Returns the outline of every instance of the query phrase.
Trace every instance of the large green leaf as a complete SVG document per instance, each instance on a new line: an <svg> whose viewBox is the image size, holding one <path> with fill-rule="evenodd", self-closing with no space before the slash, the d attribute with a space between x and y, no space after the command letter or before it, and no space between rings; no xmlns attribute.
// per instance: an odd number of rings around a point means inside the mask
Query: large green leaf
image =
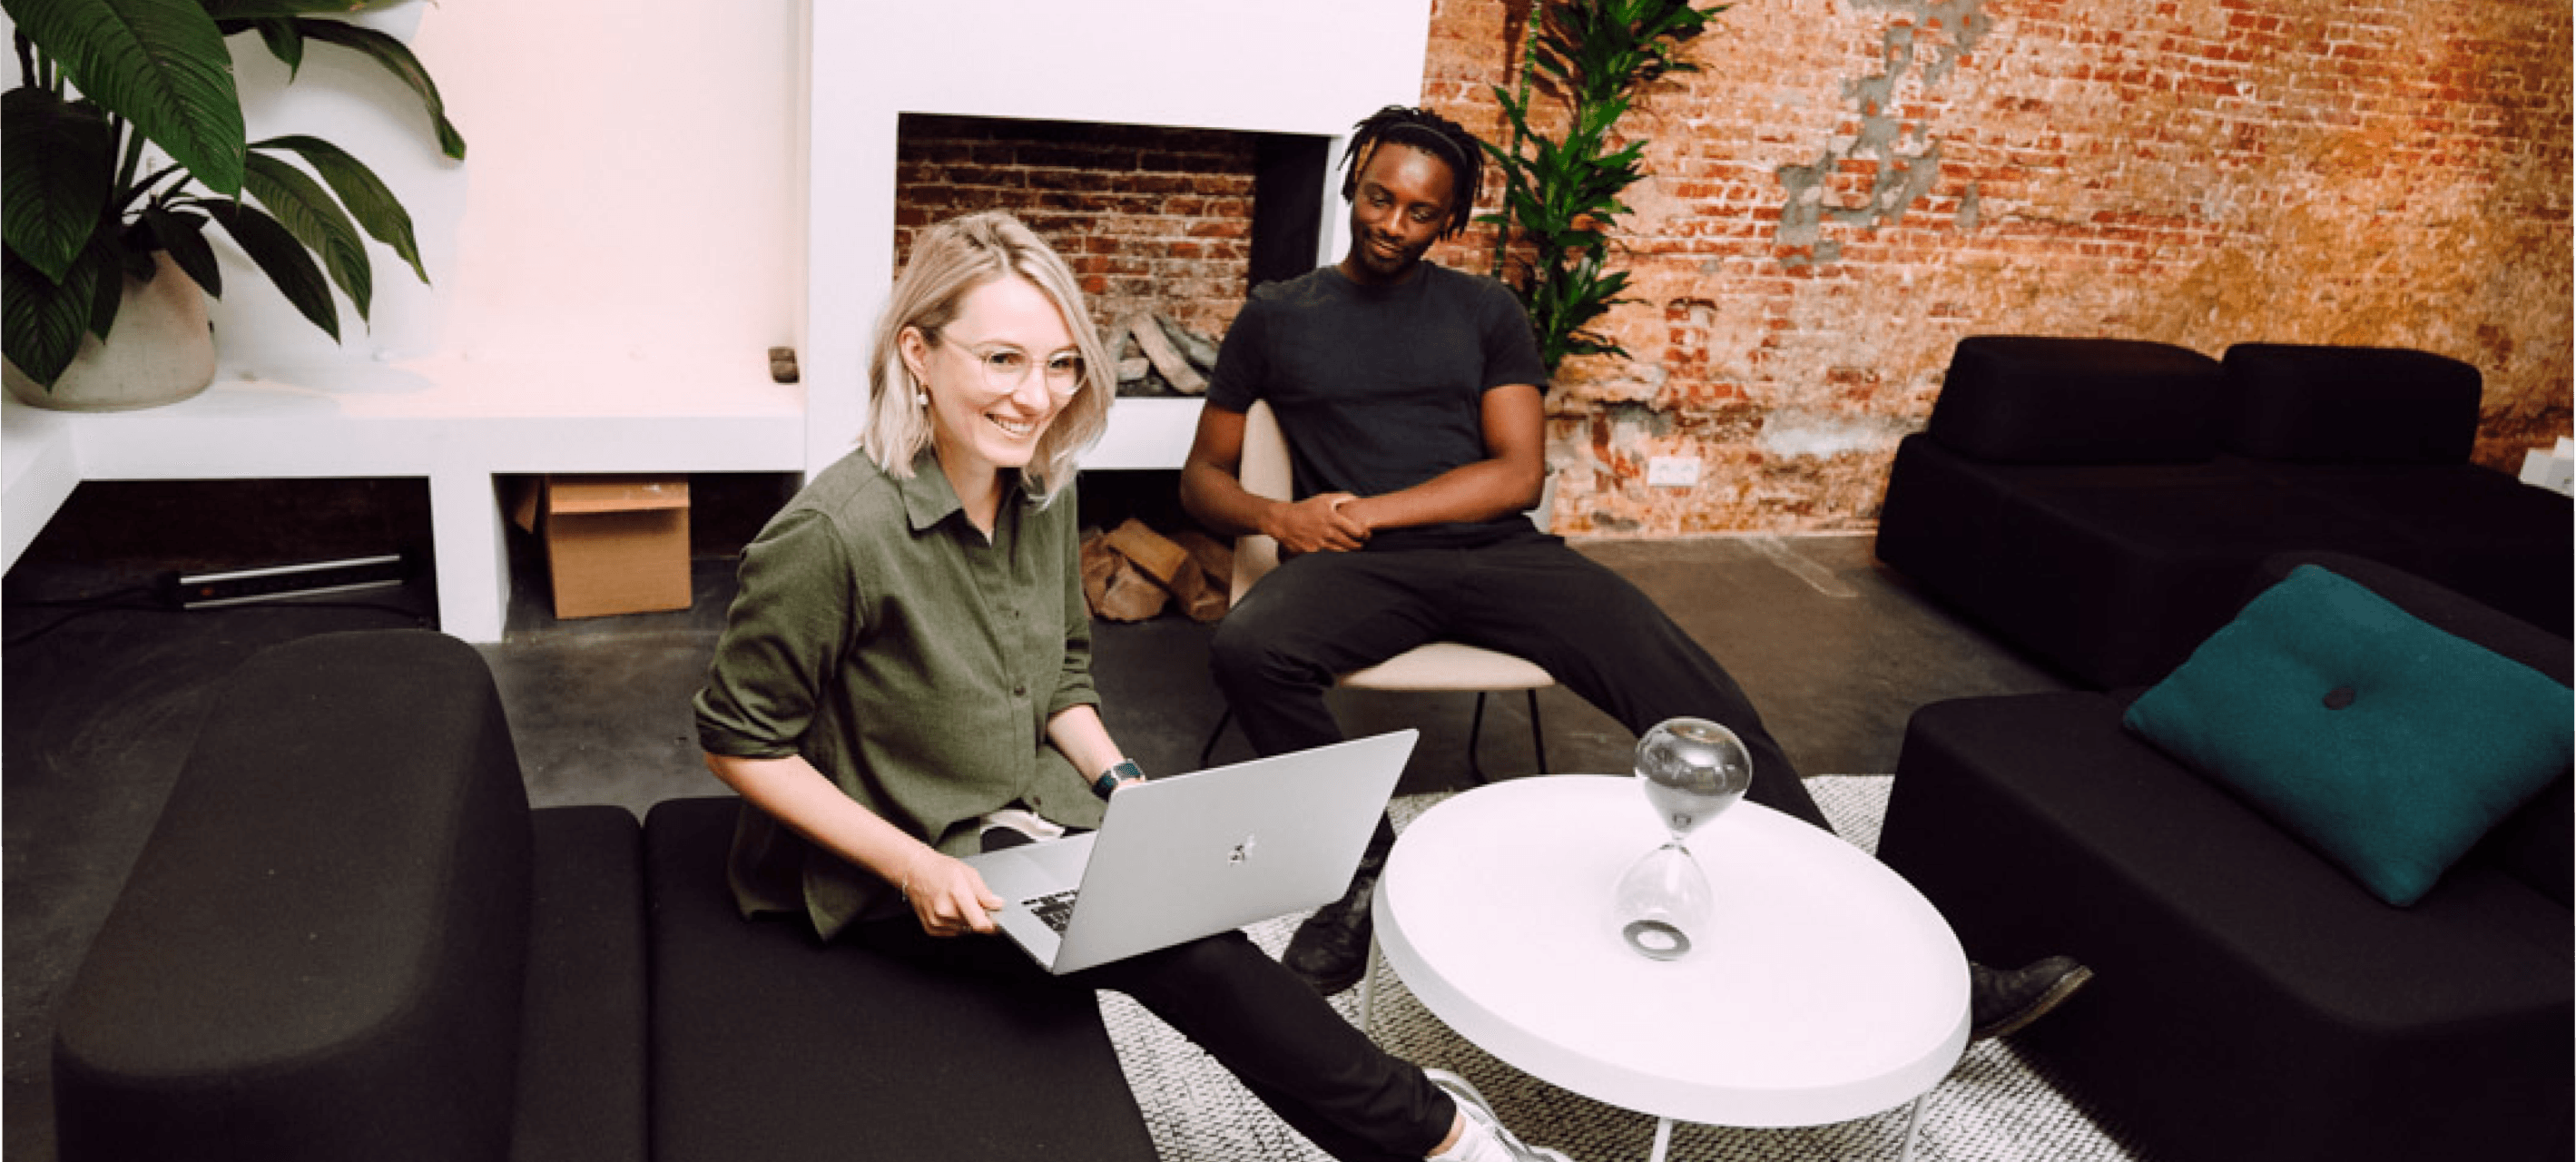
<svg viewBox="0 0 2576 1162"><path fill-rule="evenodd" d="M51 280L59 283L101 222L111 197L116 159L115 131L101 111L86 102L66 102L48 89L21 86L0 97L0 140L4 140L8 164L0 169L0 220L8 249Z"/></svg>
<svg viewBox="0 0 2576 1162"><path fill-rule="evenodd" d="M318 255L331 280L351 301L362 321L369 319L372 296L372 268L357 227L319 182L290 164L254 149L247 158L245 192L263 204L275 219L307 249Z"/></svg>
<svg viewBox="0 0 2576 1162"><path fill-rule="evenodd" d="M112 113L123 117L209 188L228 196L239 191L246 137L228 49L210 17L196 0L0 0L16 27L59 64L74 87Z"/></svg>
<svg viewBox="0 0 2576 1162"><path fill-rule="evenodd" d="M327 13L355 12L385 6L384 0L201 0L203 8L214 18L221 21L300 16Z"/></svg>
<svg viewBox="0 0 2576 1162"><path fill-rule="evenodd" d="M148 282L156 273L157 265L150 255L127 249L110 234L103 232L95 240L91 252L102 255L93 287L87 328L103 342L107 339L122 304L125 283L130 280Z"/></svg>
<svg viewBox="0 0 2576 1162"><path fill-rule="evenodd" d="M205 208L301 314L337 341L340 337L337 312L326 277L307 249L286 228L256 208L231 202L209 202Z"/></svg>
<svg viewBox="0 0 2576 1162"><path fill-rule="evenodd" d="M59 285L10 251L0 256L0 331L7 358L32 380L49 388L77 354L91 316L101 263L85 257L72 265Z"/></svg>
<svg viewBox="0 0 2576 1162"><path fill-rule="evenodd" d="M297 154L320 175L365 231L401 256L425 285L430 281L420 256L411 218L383 181L374 172L338 146L311 136L289 135L254 143L255 148L285 149Z"/></svg>
<svg viewBox="0 0 2576 1162"><path fill-rule="evenodd" d="M209 297L221 298L220 268L210 244L202 237L206 219L197 216L174 213L157 206L147 206L142 213L142 220L151 233L152 244L169 253L174 261Z"/></svg>
<svg viewBox="0 0 2576 1162"><path fill-rule="evenodd" d="M238 24L246 23L257 31L263 43L275 57L288 67L290 83L299 72L303 57L304 42L297 23L294 19L273 17L244 22L219 21L219 29L228 36L236 33Z"/></svg>
<svg viewBox="0 0 2576 1162"><path fill-rule="evenodd" d="M418 95L432 121L444 155L461 161L466 155L466 142L448 119L441 96L425 68L400 40L374 30L337 21L313 19L298 20L298 27L307 39L337 44L356 50L379 62Z"/></svg>

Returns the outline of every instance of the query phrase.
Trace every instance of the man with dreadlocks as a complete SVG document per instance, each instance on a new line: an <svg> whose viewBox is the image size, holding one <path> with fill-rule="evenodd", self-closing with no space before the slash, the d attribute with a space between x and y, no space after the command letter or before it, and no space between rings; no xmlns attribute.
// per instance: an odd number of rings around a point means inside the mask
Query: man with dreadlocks
<svg viewBox="0 0 2576 1162"><path fill-rule="evenodd" d="M1752 800L1824 827L1829 826L1737 683L1642 591L1526 520L1545 477L1542 400L1546 374L1520 303L1501 283L1422 261L1430 245L1468 225L1482 172L1482 144L1460 126L1430 111L1390 106L1358 124L1344 159L1351 242L1341 262L1255 290L1225 338L1180 484L1185 507L1218 533L1274 536L1285 561L1219 624L1211 668L1254 749L1274 755L1338 741L1341 732L1322 696L1334 679L1432 640L1457 640L1531 660L1637 734L1676 715L1709 718L1731 727L1753 756ZM1283 960L1326 994L1349 987L1364 971L1370 936L1368 899L1395 833L1384 819L1348 893L1300 926ZM2071 960L2054 956L2012 973L1971 966L1977 1035L2007 1034L2062 1001L2090 976ZM1259 399L1270 402L1289 444L1296 497L1276 502L1245 491L1238 477L1247 410Z"/></svg>

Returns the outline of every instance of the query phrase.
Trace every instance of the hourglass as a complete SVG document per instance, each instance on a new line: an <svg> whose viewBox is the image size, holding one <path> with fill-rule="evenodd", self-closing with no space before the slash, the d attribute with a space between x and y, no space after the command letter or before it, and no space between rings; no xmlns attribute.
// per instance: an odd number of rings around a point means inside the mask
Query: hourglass
<svg viewBox="0 0 2576 1162"><path fill-rule="evenodd" d="M1684 843L1690 834L1741 799L1751 784L1751 758L1738 737L1723 724L1685 716L1660 723L1639 740L1634 771L1647 802L1668 832L1669 842L1638 859L1619 880L1614 898L1613 922L1624 942L1635 952L1654 960L1679 960L1692 950L1695 933L1704 931L1714 904L1710 884Z"/></svg>

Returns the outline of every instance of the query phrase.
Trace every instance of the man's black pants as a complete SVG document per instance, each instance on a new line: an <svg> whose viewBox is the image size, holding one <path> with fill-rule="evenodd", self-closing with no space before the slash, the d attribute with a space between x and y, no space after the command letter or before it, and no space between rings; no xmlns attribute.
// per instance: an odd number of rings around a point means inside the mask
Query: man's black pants
<svg viewBox="0 0 2576 1162"><path fill-rule="evenodd" d="M1716 721L1737 732L1754 761L1751 800L1830 829L1796 771L1734 679L1645 594L1616 573L1533 528L1529 534L1482 547L1308 554L1290 559L1260 581L1220 624L1212 645L1212 668L1244 733L1259 754L1277 754L1340 741L1342 734L1323 698L1337 675L1366 667L1431 640L1452 640L1526 658L1639 735L1665 719L1687 715Z"/></svg>

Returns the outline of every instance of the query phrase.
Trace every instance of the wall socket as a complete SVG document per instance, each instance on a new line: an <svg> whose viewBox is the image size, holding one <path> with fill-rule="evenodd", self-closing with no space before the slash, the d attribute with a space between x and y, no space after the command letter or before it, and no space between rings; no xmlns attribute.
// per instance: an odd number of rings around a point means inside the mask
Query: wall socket
<svg viewBox="0 0 2576 1162"><path fill-rule="evenodd" d="M1646 481L1649 486L1666 487L1692 487L1699 481L1700 461L1695 457L1673 456L1655 456L1648 460Z"/></svg>

